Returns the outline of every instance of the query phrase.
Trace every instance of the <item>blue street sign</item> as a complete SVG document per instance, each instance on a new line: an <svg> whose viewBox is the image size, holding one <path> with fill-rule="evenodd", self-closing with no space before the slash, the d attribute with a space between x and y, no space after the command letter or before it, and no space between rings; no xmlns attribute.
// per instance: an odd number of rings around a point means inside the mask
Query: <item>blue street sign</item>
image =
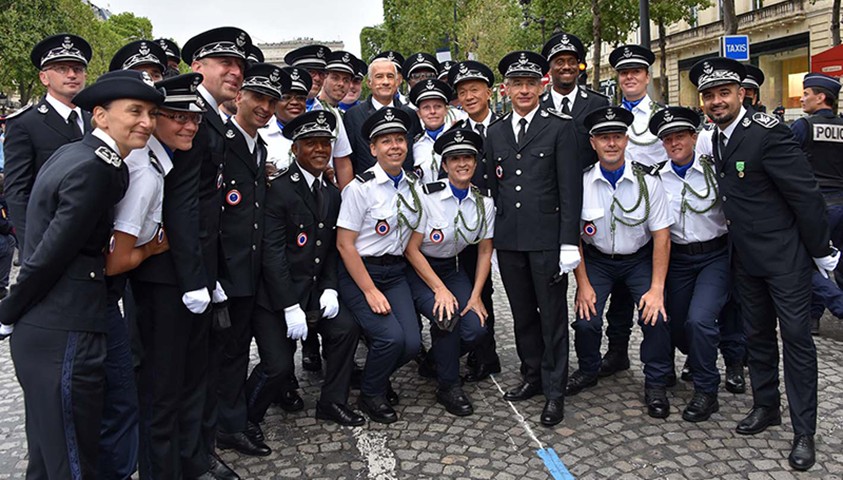
<svg viewBox="0 0 843 480"><path fill-rule="evenodd" d="M750 47L748 35L729 35L722 37L721 48L721 52L724 57L740 61L750 61Z"/></svg>

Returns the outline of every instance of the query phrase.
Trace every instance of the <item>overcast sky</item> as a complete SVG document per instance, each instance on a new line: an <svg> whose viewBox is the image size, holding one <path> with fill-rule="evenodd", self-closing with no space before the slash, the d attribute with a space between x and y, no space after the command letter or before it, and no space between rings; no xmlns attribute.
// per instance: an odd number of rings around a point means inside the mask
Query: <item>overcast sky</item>
<svg viewBox="0 0 843 480"><path fill-rule="evenodd" d="M255 43L267 43L306 37L324 41L342 40L347 51L360 56L359 32L364 27L381 23L383 19L382 0L376 0L137 0L90 0L96 5L107 9L114 13L131 12L138 16L147 17L153 23L153 36L172 38L180 45L195 34L218 26L236 26L247 31Z"/></svg>

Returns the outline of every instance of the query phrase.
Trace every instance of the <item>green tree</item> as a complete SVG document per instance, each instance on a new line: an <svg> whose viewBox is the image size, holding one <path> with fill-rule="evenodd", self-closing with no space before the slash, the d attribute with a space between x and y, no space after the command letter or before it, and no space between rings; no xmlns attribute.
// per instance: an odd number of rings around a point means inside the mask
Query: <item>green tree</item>
<svg viewBox="0 0 843 480"><path fill-rule="evenodd" d="M376 55L382 51L388 50L386 42L386 30L382 23L376 26L364 27L361 31L360 36L361 52L362 60L369 62Z"/></svg>
<svg viewBox="0 0 843 480"><path fill-rule="evenodd" d="M669 98L669 83L667 74L666 47L667 27L679 21L684 20L691 22L696 10L703 10L711 5L709 0L655 0L650 2L650 14L652 21L656 23L659 37L658 39L660 58L660 77L662 80L662 100L665 101Z"/></svg>

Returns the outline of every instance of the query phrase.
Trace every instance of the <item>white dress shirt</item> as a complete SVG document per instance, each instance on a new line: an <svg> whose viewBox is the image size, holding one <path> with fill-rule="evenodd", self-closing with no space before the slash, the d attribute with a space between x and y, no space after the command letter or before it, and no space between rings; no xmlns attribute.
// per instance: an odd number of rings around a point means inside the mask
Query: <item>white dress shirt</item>
<svg viewBox="0 0 843 480"><path fill-rule="evenodd" d="M645 95L643 98L632 110L634 117L632 125L628 129L629 140L625 153L625 160L630 165L634 162L649 166L654 165L669 161L661 141L649 131L649 122L653 112L649 95Z"/></svg>
<svg viewBox="0 0 843 480"><path fill-rule="evenodd" d="M294 160L294 156L291 151L292 141L283 136L282 132L282 128L274 116L267 126L258 130L258 132L266 144L267 152L267 163L274 165L279 171L288 168Z"/></svg>
<svg viewBox="0 0 843 480"><path fill-rule="evenodd" d="M521 118L527 119L527 124L525 128L525 136L527 131L529 131L530 125L535 115L539 109L541 105L537 105L533 110L523 117L521 116L513 110L511 117L511 123L516 141L518 140L518 135L521 128L520 123Z"/></svg>
<svg viewBox="0 0 843 480"><path fill-rule="evenodd" d="M413 142L412 149L413 149L414 169L422 184L438 181L439 176L439 170L441 162L441 155L435 153L433 148L435 141L425 130L419 138Z"/></svg>
<svg viewBox="0 0 843 480"><path fill-rule="evenodd" d="M86 130L82 116L82 111L80 107L71 108L60 101L48 93L47 92L45 99L65 121L66 123L69 122L68 118L72 110L77 113L77 118L76 120L81 132L85 132ZM90 132L90 125L88 128Z"/></svg>
<svg viewBox="0 0 843 480"><path fill-rule="evenodd" d="M692 165L686 172L684 180L675 172L670 161L661 169L660 174L674 223L671 227L671 241L678 244L687 244L712 240L727 233L726 218L718 201L718 192L716 179L713 174L715 166L711 165L712 176L707 181L702 161L697 154ZM705 210L713 205L709 210L701 214L693 211L687 206L683 214L682 209L683 203L699 212ZM689 191L691 189L705 197L700 198Z"/></svg>
<svg viewBox="0 0 843 480"><path fill-rule="evenodd" d="M584 243L592 245L605 254L631 254L636 252L650 241L652 237L651 232L669 227L673 222L661 181L656 176L645 174L644 179L649 192L650 211L647 217L645 202L643 198L639 206L627 214L619 206L611 207L616 198L625 209L631 209L637 202L639 195L639 185L631 164L627 163L615 189L603 175L599 164L595 165L583 175L582 239ZM621 221L631 224L642 222L634 227L625 226ZM616 231L612 232L613 215Z"/></svg>
<svg viewBox="0 0 843 480"><path fill-rule="evenodd" d="M359 233L354 245L361 257L389 255L402 256L412 232L404 225L399 225L399 212L409 220L411 226L420 220L422 211L420 202L416 213L412 212L400 199L399 194L411 207L415 208L412 190L417 187L404 173L396 190L393 182L378 163L366 171L375 172L375 179L364 182L355 179L342 190L342 201L336 226Z"/></svg>
<svg viewBox="0 0 843 480"><path fill-rule="evenodd" d="M481 230L478 220L478 210L475 195L471 190L461 203L446 180L441 181L446 184L445 189L429 194L422 194L421 198L424 212L423 219L415 231L424 235L420 250L426 256L436 258L454 258L469 245L468 239L476 243L477 240L493 238L495 213L493 200L489 197L478 195L485 208L485 228ZM465 223L456 219L461 211ZM458 225L462 235L457 234Z"/></svg>
<svg viewBox="0 0 843 480"><path fill-rule="evenodd" d="M137 237L135 246L143 245L155 239L162 222L162 207L164 192L164 178L173 166L172 160L158 139L153 136L144 148L133 150L125 159L129 172L129 186L123 198L115 207L114 230L122 232ZM154 166L150 158L150 152L154 154L161 171Z"/></svg>
<svg viewBox="0 0 843 480"><path fill-rule="evenodd" d="M569 109L573 110L573 106L576 100L579 89L578 86L575 85L574 89L566 95L563 95L557 92L555 89L551 88L551 97L553 101L554 109L559 112L562 112L562 103L563 98L568 98L569 104Z"/></svg>

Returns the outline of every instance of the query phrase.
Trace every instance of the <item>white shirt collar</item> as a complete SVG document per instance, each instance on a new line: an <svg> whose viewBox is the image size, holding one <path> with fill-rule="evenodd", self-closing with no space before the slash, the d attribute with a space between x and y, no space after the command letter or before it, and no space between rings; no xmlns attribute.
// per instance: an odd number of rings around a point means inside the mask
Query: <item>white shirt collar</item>
<svg viewBox="0 0 843 480"><path fill-rule="evenodd" d="M302 167L300 163L296 160L296 164L299 169L304 177L304 178L309 189L313 190L312 189L313 182L318 178L320 182L320 185L322 185L322 174L319 175L319 177L314 177L312 174Z"/></svg>
<svg viewBox="0 0 843 480"><path fill-rule="evenodd" d="M579 86L575 85L573 90L566 95L559 93L554 89L551 88L551 96L553 100L554 107L557 111L561 112L562 106L562 98L568 98L569 102L569 108L572 109L576 99L578 91L578 87Z"/></svg>
<svg viewBox="0 0 843 480"><path fill-rule="evenodd" d="M117 142L104 131L98 128L95 128L92 135L98 138L108 145L113 151L119 155L121 153L117 145Z"/></svg>
<svg viewBox="0 0 843 480"><path fill-rule="evenodd" d="M82 112L80 107L71 108L54 97L50 93L46 93L45 99L56 111L66 122L71 111L76 111L78 120L77 121L82 125ZM83 132L85 130L83 125L82 130Z"/></svg>
<svg viewBox="0 0 843 480"><path fill-rule="evenodd" d="M147 146L154 154L159 164L162 168L164 172L163 175L166 176L173 167L172 160L161 142L155 136L151 136Z"/></svg>
<svg viewBox="0 0 843 480"><path fill-rule="evenodd" d="M519 124L521 118L527 119L527 127L528 129L535 115L539 109L541 105L537 105L534 109L528 113L523 117L513 110L512 113L512 124L516 131L521 128Z"/></svg>
<svg viewBox="0 0 843 480"><path fill-rule="evenodd" d="M371 169L375 174L375 181L380 184L387 182L392 182L392 180L378 162ZM402 176L399 181L399 185L403 182L409 182L406 172L402 172Z"/></svg>
<svg viewBox="0 0 843 480"><path fill-rule="evenodd" d="M724 129L722 129L718 126L717 130L725 134L727 139L727 144L729 140L730 140L735 129L740 122L740 121L746 114L746 110L742 105L740 111L731 124ZM714 140L716 141L716 137Z"/></svg>
<svg viewBox="0 0 843 480"><path fill-rule="evenodd" d="M253 138L240 126L236 120L236 117L231 117L230 119L231 123L235 125L235 126L243 135L247 144L250 153L254 154L255 150L255 147L257 139L257 133Z"/></svg>
<svg viewBox="0 0 843 480"><path fill-rule="evenodd" d="M628 162L625 161L623 168L624 170L616 185L616 190L623 180L635 181L633 170L633 166ZM603 176L599 162L590 170L591 176L588 183L594 183L598 181L602 181L608 185L609 181Z"/></svg>
<svg viewBox="0 0 843 480"><path fill-rule="evenodd" d="M488 127L491 122L492 117L492 113L491 109L487 109L487 114L483 121L479 122L476 122L469 117L469 122L473 130L478 123L484 125L484 127Z"/></svg>
<svg viewBox="0 0 843 480"><path fill-rule="evenodd" d="M382 104L376 100L374 96L372 96L371 99L372 103L375 108L375 110L379 110L384 107L389 106L394 107L394 99L387 105Z"/></svg>
<svg viewBox="0 0 843 480"><path fill-rule="evenodd" d="M200 93L208 105L209 105L210 109L220 115L219 107L218 103L213 96L206 88L203 84L200 84L197 89Z"/></svg>
<svg viewBox="0 0 843 480"><path fill-rule="evenodd" d="M440 200L444 200L449 198L453 198L453 199L458 205L461 201L454 195L453 190L450 183L448 179L444 179L446 186L443 190L440 191L439 198ZM473 202L475 200L473 195L471 193L471 187L469 187L469 192L465 199L467 201L469 200Z"/></svg>

